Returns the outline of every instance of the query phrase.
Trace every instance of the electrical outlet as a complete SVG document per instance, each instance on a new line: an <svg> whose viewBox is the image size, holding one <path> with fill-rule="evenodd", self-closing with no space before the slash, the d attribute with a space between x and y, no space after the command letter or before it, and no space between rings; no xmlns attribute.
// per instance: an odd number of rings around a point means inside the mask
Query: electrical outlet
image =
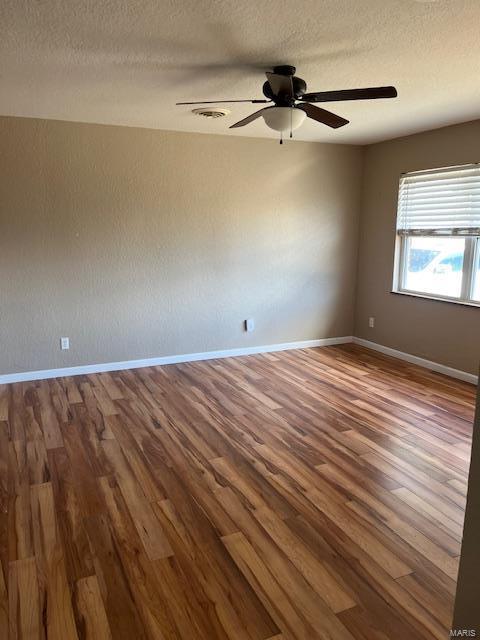
<svg viewBox="0 0 480 640"><path fill-rule="evenodd" d="M67 337L62 337L60 340L61 351L62 350L69 350L69 338Z"/></svg>
<svg viewBox="0 0 480 640"><path fill-rule="evenodd" d="M255 327L254 319L252 318L250 318L245 320L245 328L247 332L251 332L254 331Z"/></svg>
<svg viewBox="0 0 480 640"><path fill-rule="evenodd" d="M370 328L374 328L375 326L375 317L369 317L368 325Z"/></svg>

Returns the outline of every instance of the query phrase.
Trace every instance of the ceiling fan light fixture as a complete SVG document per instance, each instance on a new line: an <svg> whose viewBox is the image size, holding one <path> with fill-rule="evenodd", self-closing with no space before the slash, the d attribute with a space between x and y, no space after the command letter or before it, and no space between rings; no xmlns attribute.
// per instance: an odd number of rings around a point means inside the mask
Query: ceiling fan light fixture
<svg viewBox="0 0 480 640"><path fill-rule="evenodd" d="M294 107L282 106L274 106L263 109L262 115L267 126L275 131L284 132L295 130L301 126L306 117L306 113L302 110Z"/></svg>

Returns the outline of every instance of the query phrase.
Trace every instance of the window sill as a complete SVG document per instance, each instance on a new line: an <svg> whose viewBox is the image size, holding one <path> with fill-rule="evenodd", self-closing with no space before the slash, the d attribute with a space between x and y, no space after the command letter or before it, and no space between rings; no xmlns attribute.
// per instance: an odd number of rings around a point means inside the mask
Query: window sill
<svg viewBox="0 0 480 640"><path fill-rule="evenodd" d="M392 290L390 293L397 295L399 295L416 298L437 301L435 302L440 302L475 308L480 308L480 302L470 302L459 300L434 296L426 294L416 292L400 290Z"/></svg>

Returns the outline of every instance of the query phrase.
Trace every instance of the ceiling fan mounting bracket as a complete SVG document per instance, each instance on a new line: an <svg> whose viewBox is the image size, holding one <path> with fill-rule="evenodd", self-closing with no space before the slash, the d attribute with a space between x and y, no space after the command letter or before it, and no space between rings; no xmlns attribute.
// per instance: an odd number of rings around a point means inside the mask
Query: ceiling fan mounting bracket
<svg viewBox="0 0 480 640"><path fill-rule="evenodd" d="M296 71L296 67L289 65L281 65L277 66L273 66L273 73L280 75L287 76L294 76Z"/></svg>

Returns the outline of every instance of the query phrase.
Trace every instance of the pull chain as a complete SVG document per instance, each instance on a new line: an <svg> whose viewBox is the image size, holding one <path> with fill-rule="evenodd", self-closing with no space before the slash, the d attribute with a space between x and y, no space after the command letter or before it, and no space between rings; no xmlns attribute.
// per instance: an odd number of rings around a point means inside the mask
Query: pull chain
<svg viewBox="0 0 480 640"><path fill-rule="evenodd" d="M283 144L283 132L280 132L281 136L280 134L280 144Z"/></svg>

